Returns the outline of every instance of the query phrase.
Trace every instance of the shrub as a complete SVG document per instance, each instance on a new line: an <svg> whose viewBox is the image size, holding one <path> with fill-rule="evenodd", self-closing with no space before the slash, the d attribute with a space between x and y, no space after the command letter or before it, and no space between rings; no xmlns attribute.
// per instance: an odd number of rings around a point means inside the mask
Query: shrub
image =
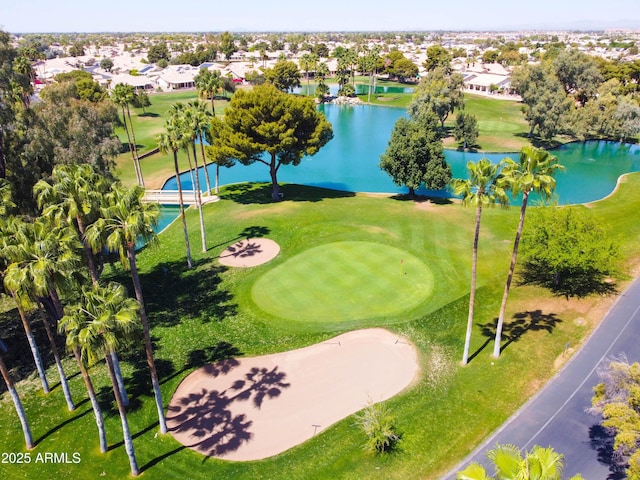
<svg viewBox="0 0 640 480"><path fill-rule="evenodd" d="M367 438L364 447L365 451L376 454L380 454L393 451L400 439L400 435L396 431L394 424L395 418L386 406L380 403L374 403L370 402L361 414L357 415L356 424L362 428Z"/></svg>

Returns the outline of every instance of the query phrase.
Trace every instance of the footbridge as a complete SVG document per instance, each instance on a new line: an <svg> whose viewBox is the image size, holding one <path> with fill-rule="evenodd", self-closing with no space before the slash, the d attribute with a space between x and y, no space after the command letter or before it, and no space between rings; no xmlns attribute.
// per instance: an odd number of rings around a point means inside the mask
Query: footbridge
<svg viewBox="0 0 640 480"><path fill-rule="evenodd" d="M167 205L180 205L179 194L177 190L146 190L142 201L157 203ZM196 192L192 190L182 190L183 203L186 205L196 205L197 201L196 198ZM220 197L207 193L202 193L201 197L203 205L204 204L218 201Z"/></svg>

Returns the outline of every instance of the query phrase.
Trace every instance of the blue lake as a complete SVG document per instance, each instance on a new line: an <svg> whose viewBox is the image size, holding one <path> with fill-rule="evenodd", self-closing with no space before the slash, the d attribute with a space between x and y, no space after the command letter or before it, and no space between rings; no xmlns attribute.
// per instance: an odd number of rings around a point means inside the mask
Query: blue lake
<svg viewBox="0 0 640 480"><path fill-rule="evenodd" d="M334 138L314 156L305 158L298 167L284 165L279 169L278 180L283 183L295 183L347 191L386 193L407 193L407 188L396 186L378 166L380 156L386 149L392 128L398 118L407 114L404 109L368 106L348 106L322 105L318 108L325 114L333 126ZM612 192L620 175L629 172L640 171L640 146L615 142L592 141L584 143L570 143L552 152L566 169L556 174L557 185L556 194L560 204L583 203L600 199ZM220 185L252 181L270 182L268 168L261 163L245 166L238 163L233 167L220 169ZM474 153L445 150L446 159L452 167L454 177L466 177L466 162L484 157L496 162L507 156L513 155L515 161L517 154L498 154ZM183 188L191 189L192 185L189 173L181 175ZM177 189L175 178L171 178L164 185L164 189L173 190ZM440 196L449 196L447 191L431 192L423 190L418 193ZM209 173L213 181L216 166L209 165ZM204 175L200 174L201 184L205 189Z"/></svg>

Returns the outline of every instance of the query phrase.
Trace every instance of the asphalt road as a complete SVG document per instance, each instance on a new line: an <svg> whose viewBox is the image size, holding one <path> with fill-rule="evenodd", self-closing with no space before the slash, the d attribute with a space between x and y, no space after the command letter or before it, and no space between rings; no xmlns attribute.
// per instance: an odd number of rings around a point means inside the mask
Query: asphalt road
<svg viewBox="0 0 640 480"><path fill-rule="evenodd" d="M474 461L489 467L490 463L486 460L485 453L497 444L513 444L526 451L535 445L546 447L550 446L564 455L564 478L568 478L577 473L581 473L585 480L612 480L626 478L623 472L616 472L611 466L611 448L614 440L607 436L599 426L601 418L586 413L585 409L591 405L592 388L600 381L596 371L605 359L625 355L630 363L640 361L640 278L635 280L617 300L583 347L545 387L494 433L468 457L442 479L455 479L455 473ZM493 469L488 467L488 472L492 475Z"/></svg>

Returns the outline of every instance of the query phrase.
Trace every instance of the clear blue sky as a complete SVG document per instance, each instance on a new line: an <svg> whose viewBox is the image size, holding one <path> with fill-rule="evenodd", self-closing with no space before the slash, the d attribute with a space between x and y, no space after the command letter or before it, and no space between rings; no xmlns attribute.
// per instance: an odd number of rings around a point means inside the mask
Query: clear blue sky
<svg viewBox="0 0 640 480"><path fill-rule="evenodd" d="M299 0L295 2L280 0L201 1L195 0L106 0L98 2L93 0L0 0L0 29L10 32L123 32L138 31L161 32L188 31L345 31L420 30L471 30L517 28L592 28L631 27L640 29L640 9L636 0L541 0L527 1L473 0L328 0Z"/></svg>

